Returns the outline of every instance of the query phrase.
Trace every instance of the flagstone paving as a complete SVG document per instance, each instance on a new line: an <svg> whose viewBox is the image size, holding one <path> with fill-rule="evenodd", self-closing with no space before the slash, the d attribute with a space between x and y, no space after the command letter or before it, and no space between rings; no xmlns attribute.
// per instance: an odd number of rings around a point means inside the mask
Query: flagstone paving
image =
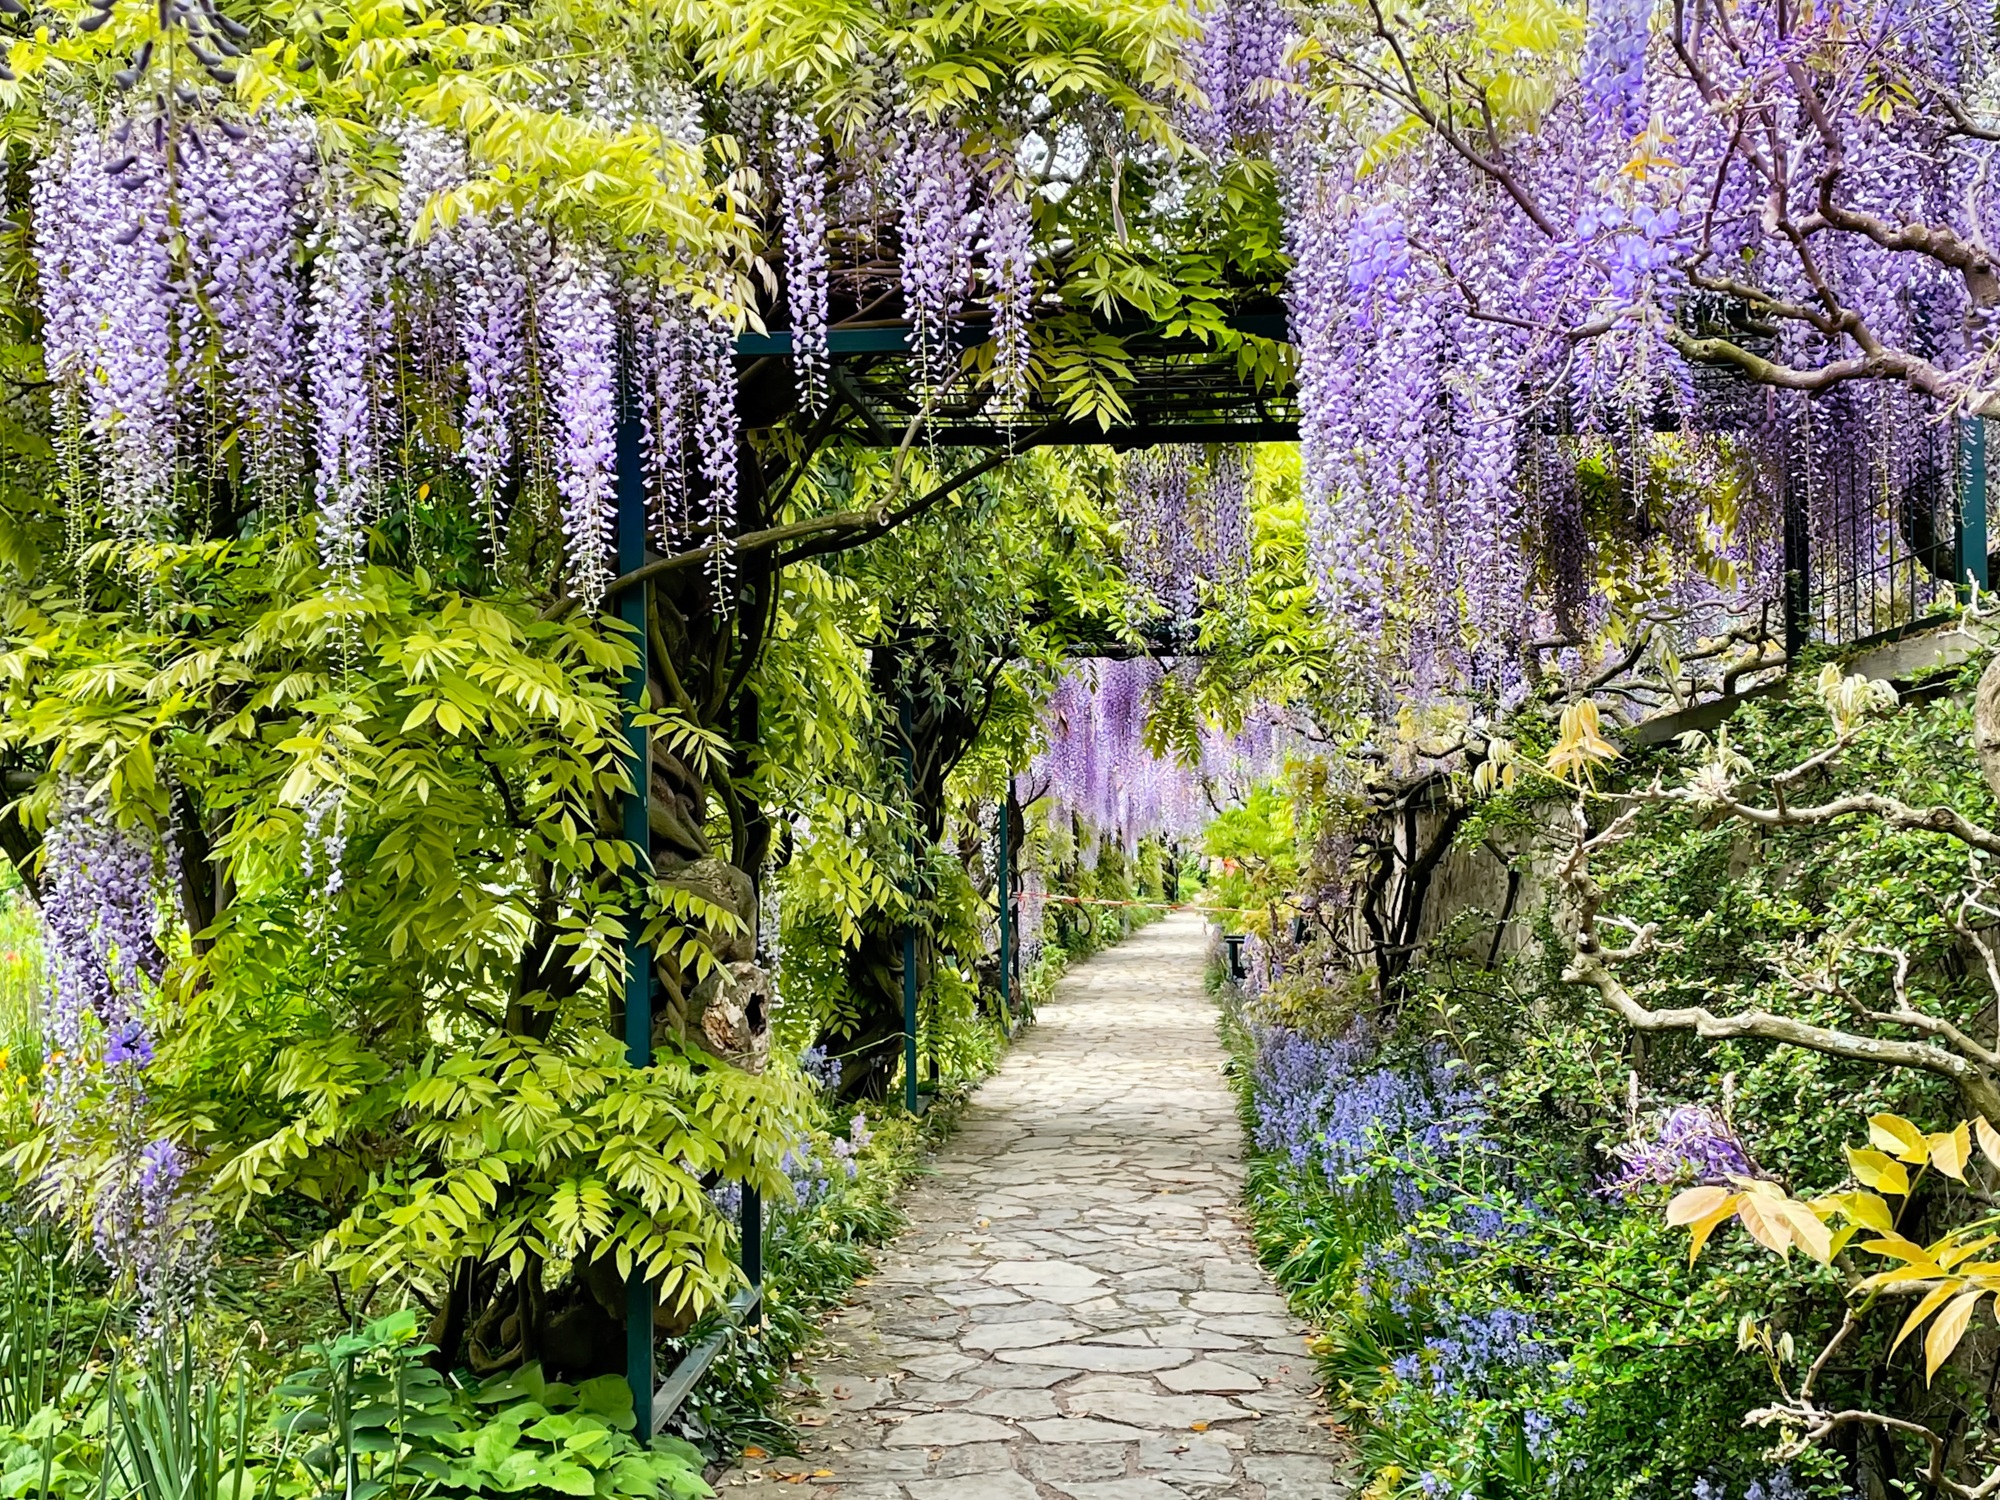
<svg viewBox="0 0 2000 1500"><path fill-rule="evenodd" d="M1342 1500L1354 1492L1352 1463L1313 1395L1314 1373L1299 1327L1257 1263L1239 1214L1243 1142L1201 973L1204 942L1199 916L1181 912L1074 969L994 1078L979 1091L928 1178L907 1200L912 1227L889 1248L877 1273L829 1323L827 1347L813 1367L804 1456L748 1464L722 1480L725 1500L817 1494L824 1500Z"/></svg>

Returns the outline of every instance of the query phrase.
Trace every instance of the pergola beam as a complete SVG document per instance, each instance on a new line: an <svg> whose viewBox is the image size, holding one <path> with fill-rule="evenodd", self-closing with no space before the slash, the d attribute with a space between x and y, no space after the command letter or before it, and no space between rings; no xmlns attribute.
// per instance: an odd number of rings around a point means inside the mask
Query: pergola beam
<svg viewBox="0 0 2000 1500"><path fill-rule="evenodd" d="M1018 450L1031 447L1104 445L1123 450L1172 443L1296 442L1298 430L1292 391L1247 379L1233 357L1190 333L1170 334L1165 325L1127 313L1095 320L1097 330L1122 342L1131 378L1117 383L1126 416L1108 426L1092 417L1073 418L1061 402L1037 400L1014 412L993 409L990 390L971 384L946 389L928 406L910 379L912 325L898 318L832 327L827 334L832 397L860 420L862 443L877 448L901 447L906 425L923 420L926 446ZM763 395L749 424L775 419L796 395L788 366L795 351L790 329L739 334L735 351L764 375ZM1283 310L1229 315L1223 326L1244 336L1284 341L1290 333ZM952 337L962 350L990 338L990 323L980 318L956 325Z"/></svg>

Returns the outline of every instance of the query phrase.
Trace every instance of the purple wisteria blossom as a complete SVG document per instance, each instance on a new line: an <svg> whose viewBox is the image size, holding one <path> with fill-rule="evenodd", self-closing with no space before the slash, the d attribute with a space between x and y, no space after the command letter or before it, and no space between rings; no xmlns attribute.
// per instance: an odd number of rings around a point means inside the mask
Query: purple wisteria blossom
<svg viewBox="0 0 2000 1500"><path fill-rule="evenodd" d="M986 194L986 266L987 296L995 346L993 383L996 399L1002 411L1022 406L1029 398L1032 361L1030 329L1035 291L1034 221L1032 208L1009 179L1012 174L989 172Z"/></svg>
<svg viewBox="0 0 2000 1500"><path fill-rule="evenodd" d="M649 512L663 548L720 544L709 556L707 569L719 614L730 611L734 558L729 545L735 535L741 431L737 407L734 338L728 325L681 293L656 287L631 292L641 391L640 412Z"/></svg>
<svg viewBox="0 0 2000 1500"><path fill-rule="evenodd" d="M384 438L380 383L392 325L385 250L366 210L351 206L337 209L326 228L314 271L312 297L314 320L310 351L309 389L312 401L320 550L324 565L341 589L355 591L365 552L367 530L383 483L380 448Z"/></svg>
<svg viewBox="0 0 2000 1500"><path fill-rule="evenodd" d="M491 547L496 547L500 525L499 497L515 454L517 431L526 397L526 321L528 288L514 225L504 218L467 224L459 236L458 261L464 273L457 286L457 333L464 366L466 395L461 437L462 455Z"/></svg>
<svg viewBox="0 0 2000 1500"><path fill-rule="evenodd" d="M785 250L785 286L793 343L793 367L798 377L802 410L816 416L827 400L830 357L828 350L829 261L826 166L816 125L807 115L789 108L778 111L774 144Z"/></svg>
<svg viewBox="0 0 2000 1500"><path fill-rule="evenodd" d="M1673 1109L1654 1136L1631 1140L1611 1149L1621 1166L1600 1180L1599 1191L1630 1197L1646 1187L1726 1183L1731 1177L1756 1176L1755 1166L1737 1134L1718 1114L1704 1106L1689 1103Z"/></svg>
<svg viewBox="0 0 2000 1500"><path fill-rule="evenodd" d="M736 531L740 421L737 408L733 334L727 326L709 317L698 318L690 332L692 379L694 394L694 444L705 489L701 526L709 541L718 545L708 559L708 571L718 613L731 613L735 558L730 546Z"/></svg>
<svg viewBox="0 0 2000 1500"><path fill-rule="evenodd" d="M971 277L974 220L971 211L971 174L962 131L952 124L905 113L896 124L895 178L900 191L900 275L918 389L927 407L956 377L958 363L954 333Z"/></svg>
<svg viewBox="0 0 2000 1500"><path fill-rule="evenodd" d="M110 1068L129 1066L142 1069L152 1064L154 1055L151 1041L142 1022L136 1019L128 1019L110 1028L107 1033L104 1056L105 1065Z"/></svg>
<svg viewBox="0 0 2000 1500"><path fill-rule="evenodd" d="M553 283L543 293L539 309L543 386L553 405L551 427L558 440L555 468L566 546L566 578L571 591L593 608L601 605L612 578L612 547L616 513L615 479L618 372L618 326L606 273L588 253L572 246L558 257Z"/></svg>
<svg viewBox="0 0 2000 1500"><path fill-rule="evenodd" d="M1300 71L1285 60L1299 33L1294 18L1278 0L1218 0L1203 12L1201 35L1191 44L1190 72L1206 103L1190 112L1186 127L1189 137L1213 154L1283 138L1299 117L1293 93Z"/></svg>
<svg viewBox="0 0 2000 1500"><path fill-rule="evenodd" d="M1051 799L1059 815L1076 812L1095 832L1114 839L1130 853L1142 837L1163 833L1192 834L1212 816L1204 785L1238 791L1277 772L1289 739L1274 715L1261 709L1247 713L1241 731L1231 734L1203 725L1194 760L1156 756L1145 741L1147 703L1168 669L1153 660L1084 659L1060 679L1041 713L1044 748L1035 756L1026 782Z"/></svg>
<svg viewBox="0 0 2000 1500"><path fill-rule="evenodd" d="M211 149L191 154L181 166L182 225L189 249L192 276L215 323L223 387L241 415L249 470L266 502L281 512L288 510L304 476L303 381L304 293L295 265L306 218L305 195L312 178L314 151L310 127L300 116L275 114L264 116L230 150Z"/></svg>
<svg viewBox="0 0 2000 1500"><path fill-rule="evenodd" d="M684 543L692 531L691 447L694 424L692 409L696 396L689 331L692 314L679 297L661 288L638 288L633 295L636 345L642 390L640 412L650 520L660 547L670 552Z"/></svg>
<svg viewBox="0 0 2000 1500"><path fill-rule="evenodd" d="M1617 147L1622 147L1647 126L1647 110L1645 65L1652 0L1593 0L1588 9L1580 80L1588 118Z"/></svg>
<svg viewBox="0 0 2000 1500"><path fill-rule="evenodd" d="M800 1071L822 1092L831 1092L839 1086L843 1070L842 1060L827 1051L823 1044L816 1043L802 1054L799 1060Z"/></svg>
<svg viewBox="0 0 2000 1500"><path fill-rule="evenodd" d="M45 360L60 397L98 445L100 476L108 522L123 537L150 537L162 533L171 510L179 446L174 309L177 303L168 176L158 152L128 148L137 133L128 120L104 137L88 124L68 131L34 167L32 189L37 228L36 257L45 328Z"/></svg>
<svg viewBox="0 0 2000 1500"><path fill-rule="evenodd" d="M165 972L158 850L154 839L119 825L108 808L68 786L44 841L42 919L50 985L44 1015L46 1051L41 1114L56 1139L51 1169L37 1189L44 1206L88 1225L95 1249L116 1274L138 1288L147 1317L155 1315L180 1251L188 1213L179 1188L186 1168L173 1142L148 1135L144 1075L155 1059L147 1016Z"/></svg>

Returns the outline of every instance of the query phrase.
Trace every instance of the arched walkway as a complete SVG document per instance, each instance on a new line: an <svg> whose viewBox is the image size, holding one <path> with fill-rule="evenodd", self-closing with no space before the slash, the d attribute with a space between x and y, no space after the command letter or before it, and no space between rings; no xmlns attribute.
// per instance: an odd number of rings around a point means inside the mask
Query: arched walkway
<svg viewBox="0 0 2000 1500"><path fill-rule="evenodd" d="M979 1091L958 1130L908 1203L913 1227L887 1251L879 1273L830 1324L828 1350L812 1372L820 1395L803 1460L781 1460L727 1477L722 1495L797 1495L815 1485L831 1500L1330 1500L1352 1492L1340 1446L1311 1394L1316 1379L1298 1327L1257 1263L1237 1213L1243 1142L1215 1031L1214 1004L1201 992L1202 929L1199 917L1182 912L1083 964L1064 981L998 1075Z"/></svg>

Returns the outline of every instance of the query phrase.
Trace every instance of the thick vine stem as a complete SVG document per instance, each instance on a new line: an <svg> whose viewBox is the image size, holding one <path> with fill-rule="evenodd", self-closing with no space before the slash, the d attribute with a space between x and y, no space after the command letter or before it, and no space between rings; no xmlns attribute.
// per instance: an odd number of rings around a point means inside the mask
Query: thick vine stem
<svg viewBox="0 0 2000 1500"><path fill-rule="evenodd" d="M1925 1031L1956 1047L1964 1042L1977 1052L1975 1058L1930 1042L1871 1037L1758 1009L1720 1015L1701 1005L1654 1010L1641 1003L1617 976L1612 964L1644 954L1658 943L1653 924L1637 927L1632 941L1621 948L1605 948L1599 934L1604 891L1589 873L1589 854L1629 836L1639 809L1630 806L1602 832L1590 836L1584 799L1579 798L1574 811L1578 837L1558 876L1572 894L1579 917L1572 955L1563 970L1564 981L1593 988L1603 1006L1639 1033L1689 1031L1710 1040L1754 1038L1778 1042L1845 1059L1927 1072L1952 1082L1970 1107L1989 1119L2000 1117L2000 1086L1991 1067L1997 1055L1939 1019L1914 1010L1899 985L1896 1010L1864 1013L1870 1021ZM1639 800L1678 800L1669 796Z"/></svg>
<svg viewBox="0 0 2000 1500"><path fill-rule="evenodd" d="M1866 1410L1853 1409L1831 1412L1802 1401L1752 1410L1744 1418L1745 1426L1781 1425L1795 1430L1776 1451L1779 1458L1788 1459L1823 1441L1838 1428L1850 1426L1872 1426L1918 1438L1927 1448L1930 1461L1920 1476L1939 1493L1961 1500L1985 1500L2000 1489L2000 1467L1992 1470L1974 1484L1965 1484L1950 1478L1946 1468L1949 1446L1943 1437L1927 1425Z"/></svg>
<svg viewBox="0 0 2000 1500"><path fill-rule="evenodd" d="M1728 788L1669 788L1657 782L1643 790L1621 794L1621 800L1643 804L1689 806L1723 813L1758 827L1802 827L1828 823L1847 817L1872 816L1895 830L1939 832L1984 853L2000 854L2000 835L1970 821L1955 809L1941 804L1921 808L1875 792L1854 792L1817 805L1764 807L1740 801ZM1774 784L1784 786L1793 772L1773 777Z"/></svg>
<svg viewBox="0 0 2000 1500"><path fill-rule="evenodd" d="M2000 654L1981 673L1974 695L1974 746L1982 775L1996 798L2000 798Z"/></svg>

